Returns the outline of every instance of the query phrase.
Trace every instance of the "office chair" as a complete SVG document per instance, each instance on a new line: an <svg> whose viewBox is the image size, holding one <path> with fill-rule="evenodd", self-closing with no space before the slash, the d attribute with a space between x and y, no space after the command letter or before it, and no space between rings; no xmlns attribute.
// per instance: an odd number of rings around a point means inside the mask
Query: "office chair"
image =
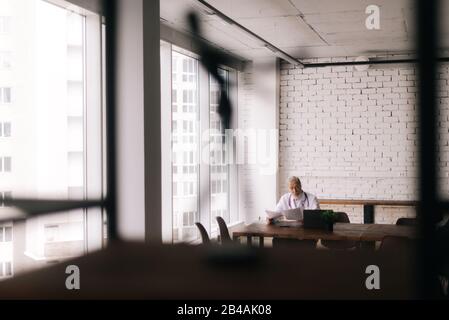
<svg viewBox="0 0 449 320"><path fill-rule="evenodd" d="M196 222L195 224L199 230L201 236L202 242L202 244L208 244L210 243L210 239L208 234L206 230L203 225L199 222Z"/></svg>
<svg viewBox="0 0 449 320"><path fill-rule="evenodd" d="M418 224L418 220L415 218L400 218L396 221L396 225L409 226L417 226Z"/></svg>
<svg viewBox="0 0 449 320"><path fill-rule="evenodd" d="M331 249L342 250L351 249L357 247L357 241L344 241L346 240L339 241L325 240L321 240L321 245L322 245L326 248ZM350 223L350 220L348 215L344 212L336 212L337 216L336 222L339 223Z"/></svg>
<svg viewBox="0 0 449 320"><path fill-rule="evenodd" d="M230 243L234 242L232 240L227 226L226 223L222 217L218 216L216 218L219 228L220 232L221 244Z"/></svg>

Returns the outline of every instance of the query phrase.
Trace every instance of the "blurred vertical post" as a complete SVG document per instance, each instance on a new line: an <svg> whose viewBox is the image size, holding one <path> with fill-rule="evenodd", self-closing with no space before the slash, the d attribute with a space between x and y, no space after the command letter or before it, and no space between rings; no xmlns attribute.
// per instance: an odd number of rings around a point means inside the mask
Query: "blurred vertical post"
<svg viewBox="0 0 449 320"><path fill-rule="evenodd" d="M116 135L116 116L115 93L115 67L116 37L115 37L117 2L116 0L103 0L104 13L106 29L106 48L105 52L106 66L106 142L106 155L107 167L106 182L107 188L106 203L108 239L110 242L118 239L117 222L117 175L116 150L117 146Z"/></svg>
<svg viewBox="0 0 449 320"><path fill-rule="evenodd" d="M435 297L436 291L436 253L434 229L439 215L440 206L438 206L436 165L437 153L436 117L438 113L436 94L437 51L439 35L438 28L439 24L438 20L438 0L416 0L416 20L418 29L417 40L419 88L419 106L418 110L419 128L419 181L420 203L418 207L422 237L419 248L418 257L419 278L418 287L421 298L427 299Z"/></svg>

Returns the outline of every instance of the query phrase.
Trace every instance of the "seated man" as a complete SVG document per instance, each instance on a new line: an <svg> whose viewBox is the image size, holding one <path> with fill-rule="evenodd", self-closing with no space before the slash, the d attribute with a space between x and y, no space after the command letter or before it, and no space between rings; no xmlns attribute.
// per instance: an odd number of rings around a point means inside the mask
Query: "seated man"
<svg viewBox="0 0 449 320"><path fill-rule="evenodd" d="M276 207L276 211L280 211L284 210L293 209L301 207L302 209L309 210L319 209L319 203L317 199L313 194L303 191L300 179L295 176L291 176L288 180L289 193L284 194L280 199ZM295 245L300 245L308 247L316 247L316 240L304 240L300 241L296 240L273 238L273 246L286 245L294 244ZM268 219L268 224L273 224L275 219Z"/></svg>
<svg viewBox="0 0 449 320"><path fill-rule="evenodd" d="M276 207L276 211L279 211L293 209L301 207L303 209L309 210L319 209L319 203L317 199L313 194L303 191L300 179L295 176L288 178L289 193L284 194L280 199ZM269 223L274 223L273 219L269 219Z"/></svg>

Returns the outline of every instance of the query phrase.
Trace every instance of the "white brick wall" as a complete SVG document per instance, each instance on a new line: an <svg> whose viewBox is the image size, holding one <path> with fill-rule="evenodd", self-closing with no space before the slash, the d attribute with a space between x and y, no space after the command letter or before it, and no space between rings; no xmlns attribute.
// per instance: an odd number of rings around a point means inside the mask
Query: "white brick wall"
<svg viewBox="0 0 449 320"><path fill-rule="evenodd" d="M304 69L296 68L290 64L281 63L279 164L281 193L286 192L286 181L288 176L296 175L302 178L304 189L315 194L320 198L401 200L416 200L418 191L416 186L417 176L417 138L416 71L414 66L404 64L391 66L372 67L366 71L356 71L353 66L344 66ZM449 187L448 181L449 141L448 136L449 110L448 84L449 72L446 64L439 75L439 91L441 114L440 133L439 138L441 153L439 164L442 190L447 194ZM376 207L376 223L394 223L399 216L414 216L414 208L406 208ZM363 218L362 207L344 208L350 216L352 222L361 222Z"/></svg>
<svg viewBox="0 0 449 320"><path fill-rule="evenodd" d="M238 129L248 129L254 127L253 121L254 117L253 99L254 93L253 67L251 63L248 63L243 71L238 73ZM239 202L239 214L246 221L248 216L250 216L257 200L252 186L255 182L255 169L252 165L239 165L238 170ZM249 158L248 150L243 147L245 155L245 159ZM240 146L235 149L240 150Z"/></svg>

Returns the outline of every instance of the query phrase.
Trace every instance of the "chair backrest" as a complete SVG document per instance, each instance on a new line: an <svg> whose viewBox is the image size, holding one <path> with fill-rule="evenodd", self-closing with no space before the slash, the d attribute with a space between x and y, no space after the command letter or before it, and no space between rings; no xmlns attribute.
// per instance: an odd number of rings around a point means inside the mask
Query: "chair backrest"
<svg viewBox="0 0 449 320"><path fill-rule="evenodd" d="M412 248L413 250L414 241L404 237L392 236L387 236L385 237L384 237L379 248L380 251L387 252L392 252L398 254L402 254L407 252L411 252Z"/></svg>
<svg viewBox="0 0 449 320"><path fill-rule="evenodd" d="M396 221L396 225L409 226L414 226L418 225L418 220L415 218L400 218Z"/></svg>
<svg viewBox="0 0 449 320"><path fill-rule="evenodd" d="M336 212L337 216L336 222L341 223L350 223L350 220L348 215L344 212Z"/></svg>
<svg viewBox="0 0 449 320"><path fill-rule="evenodd" d="M228 243L232 242L229 231L227 227L226 223L222 217L218 216L216 218L219 228L220 232L221 243Z"/></svg>
<svg viewBox="0 0 449 320"><path fill-rule="evenodd" d="M195 223L195 224L199 230L201 236L202 242L203 244L207 244L210 243L210 239L208 234L206 230L202 224L198 222Z"/></svg>
<svg viewBox="0 0 449 320"><path fill-rule="evenodd" d="M332 249L343 250L355 248L357 246L357 242L356 241L344 240L337 241L325 240L321 240L321 245L329 249ZM335 222L340 223L350 223L350 220L348 215L344 212L336 212L334 213L338 216L337 217Z"/></svg>

